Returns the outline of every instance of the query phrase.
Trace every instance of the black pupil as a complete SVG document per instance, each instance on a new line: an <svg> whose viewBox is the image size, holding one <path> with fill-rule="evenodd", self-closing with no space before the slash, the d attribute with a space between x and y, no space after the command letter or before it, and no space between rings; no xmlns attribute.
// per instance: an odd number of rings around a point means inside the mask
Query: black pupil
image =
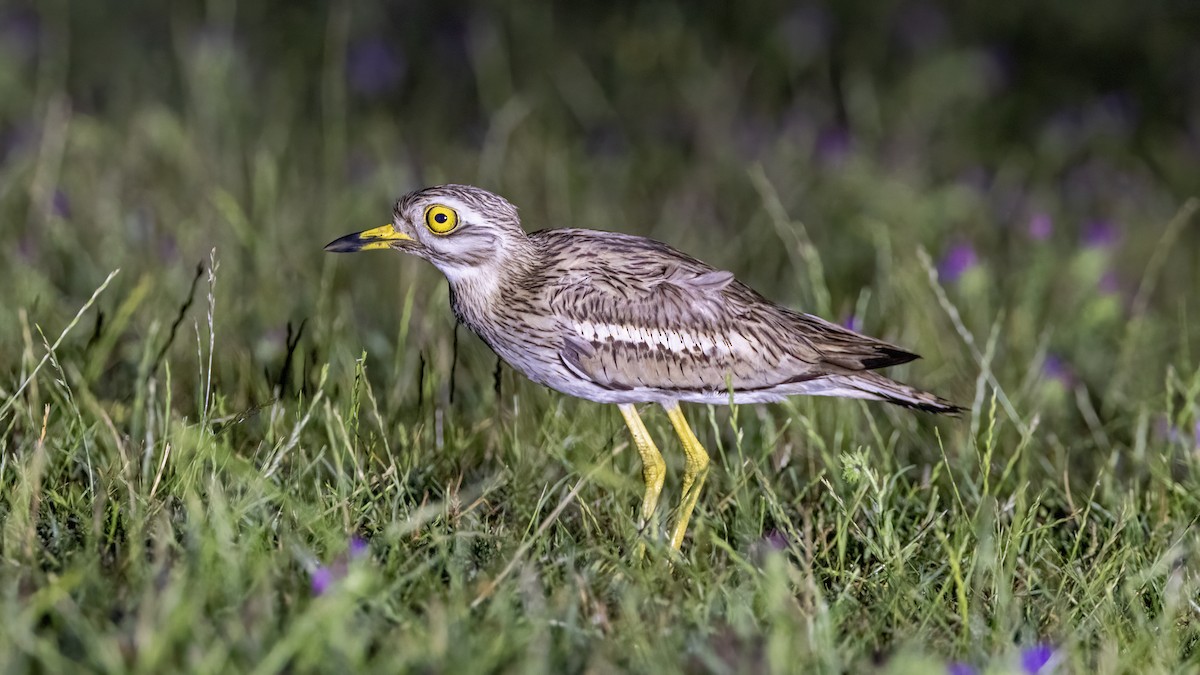
<svg viewBox="0 0 1200 675"><path fill-rule="evenodd" d="M433 216L435 221L440 224L444 224L448 220L448 216L444 213L438 213Z"/></svg>

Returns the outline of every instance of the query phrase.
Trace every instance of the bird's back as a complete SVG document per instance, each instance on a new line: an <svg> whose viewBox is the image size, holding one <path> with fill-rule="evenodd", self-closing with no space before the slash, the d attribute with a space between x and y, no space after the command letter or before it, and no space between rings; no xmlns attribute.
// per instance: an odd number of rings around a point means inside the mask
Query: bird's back
<svg viewBox="0 0 1200 675"><path fill-rule="evenodd" d="M536 381L580 397L610 402L680 400L727 402L731 388L742 401L770 401L813 388L805 384L826 376L886 366L917 358L913 354L814 317L776 306L726 272L718 270L665 244L641 237L578 228L537 231L529 236L540 255L535 264L502 283L503 302L474 310L489 314L483 322L459 313L504 359Z"/></svg>

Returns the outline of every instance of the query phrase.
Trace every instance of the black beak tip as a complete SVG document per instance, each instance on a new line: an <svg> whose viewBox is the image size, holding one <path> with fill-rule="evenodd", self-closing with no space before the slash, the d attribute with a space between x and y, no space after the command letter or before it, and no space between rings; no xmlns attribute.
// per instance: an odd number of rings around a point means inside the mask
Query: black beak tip
<svg viewBox="0 0 1200 675"><path fill-rule="evenodd" d="M326 252L345 253L358 251L361 246L361 241L357 234L353 234L342 237L331 242L326 245L323 250Z"/></svg>

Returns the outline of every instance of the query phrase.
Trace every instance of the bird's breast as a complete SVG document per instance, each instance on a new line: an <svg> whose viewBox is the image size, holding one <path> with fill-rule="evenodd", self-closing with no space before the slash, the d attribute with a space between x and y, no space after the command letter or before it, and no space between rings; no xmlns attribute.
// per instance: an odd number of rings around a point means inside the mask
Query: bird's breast
<svg viewBox="0 0 1200 675"><path fill-rule="evenodd" d="M451 306L457 318L483 340L493 351L510 365L535 381L545 383L541 374L545 372L547 364L556 364L562 343L557 320L550 312L547 304L538 302L537 297L502 290L485 303L457 291L451 287Z"/></svg>

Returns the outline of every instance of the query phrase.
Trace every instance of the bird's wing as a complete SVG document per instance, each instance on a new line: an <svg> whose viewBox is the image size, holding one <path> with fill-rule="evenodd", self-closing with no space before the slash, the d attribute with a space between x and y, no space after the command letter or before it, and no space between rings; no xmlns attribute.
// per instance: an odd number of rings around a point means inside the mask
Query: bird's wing
<svg viewBox="0 0 1200 675"><path fill-rule="evenodd" d="M773 305L725 271L717 270L657 242L632 238L627 244L645 248L611 255L605 249L591 250L586 263L577 265L560 276L550 290L550 304L562 335L561 359L576 374L602 386L619 390L646 388L683 391L753 391L850 370L861 370L910 360L916 356L816 318Z"/></svg>

